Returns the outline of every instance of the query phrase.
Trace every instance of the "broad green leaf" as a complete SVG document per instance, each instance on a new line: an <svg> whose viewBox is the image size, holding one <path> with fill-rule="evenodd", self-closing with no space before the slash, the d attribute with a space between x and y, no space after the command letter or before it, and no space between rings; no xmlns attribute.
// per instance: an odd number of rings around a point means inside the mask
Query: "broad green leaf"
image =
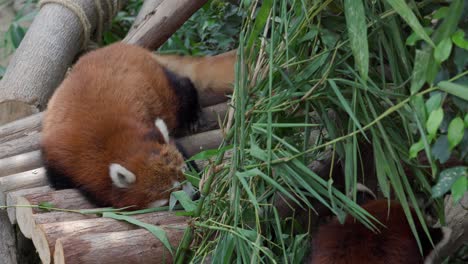
<svg viewBox="0 0 468 264"><path fill-rule="evenodd" d="M455 117L457 118L452 119L448 127L448 131L447 135L450 146L451 150L452 149L458 145L461 141L463 139L465 127L464 129L464 121L459 117Z"/></svg>
<svg viewBox="0 0 468 264"><path fill-rule="evenodd" d="M464 178L468 177L468 167L464 166L457 166L459 167L455 167L447 169L446 169L440 173L439 180L436 185L432 188L432 197L435 198L441 197L443 195L449 190L450 190L452 186L460 177L464 177Z"/></svg>
<svg viewBox="0 0 468 264"><path fill-rule="evenodd" d="M163 243L165 247L169 250L172 255L173 253L173 249L169 241L165 230L158 226L152 225L138 220L129 216L124 215L120 215L112 212L105 212L104 214L103 212L103 217L110 218L127 222L146 229L150 232Z"/></svg>
<svg viewBox="0 0 468 264"><path fill-rule="evenodd" d="M369 56L366 17L362 0L344 0L344 8L348 33L350 41L351 47L357 68L358 68L362 78L365 82L368 78Z"/></svg>
<svg viewBox="0 0 468 264"><path fill-rule="evenodd" d="M447 7L443 7L439 8L435 13L434 12L433 19L441 19L447 17L449 10L449 8Z"/></svg>
<svg viewBox="0 0 468 264"><path fill-rule="evenodd" d="M426 109L427 112L430 113L435 110L441 107L442 99L442 94L441 92L437 92L439 93L432 94L430 98L426 101L425 105Z"/></svg>
<svg viewBox="0 0 468 264"><path fill-rule="evenodd" d="M463 49L468 50L468 40L466 40L464 39L465 33L463 30L459 29L452 35L452 40L454 44Z"/></svg>
<svg viewBox="0 0 468 264"><path fill-rule="evenodd" d="M452 48L452 42L450 38L445 38L447 39L444 39L438 44L434 50L434 58L436 62L440 64L441 63L448 59L448 58L450 55Z"/></svg>
<svg viewBox="0 0 468 264"><path fill-rule="evenodd" d="M415 60L413 68L411 83L411 89L410 87L411 94L414 94L418 92L422 87L426 80L426 76L427 68L430 58L431 54L426 50L416 50Z"/></svg>
<svg viewBox="0 0 468 264"><path fill-rule="evenodd" d="M444 115L443 109L440 106L439 108L431 112L426 123L426 128L430 137L433 138L434 138L440 125L442 122Z"/></svg>
<svg viewBox="0 0 468 264"><path fill-rule="evenodd" d="M456 203L463 197L465 192L468 191L468 177L460 177L454 182L451 188L451 191L453 202Z"/></svg>
<svg viewBox="0 0 468 264"><path fill-rule="evenodd" d="M431 39L424 30L424 29L415 15L411 9L404 0L387 0L387 1L393 8L408 24L419 37L424 40L432 46L435 46L432 40Z"/></svg>
<svg viewBox="0 0 468 264"><path fill-rule="evenodd" d="M174 192L171 193L170 202L171 203L170 207L174 207L176 201L179 201L185 211L190 212L191 212L195 211L197 207L196 202L192 201L192 199L188 196L186 192L182 190Z"/></svg>
<svg viewBox="0 0 468 264"><path fill-rule="evenodd" d="M446 92L461 98L467 101L468 101L468 86L454 83L446 81L442 81L438 83L438 87L442 90Z"/></svg>
<svg viewBox="0 0 468 264"><path fill-rule="evenodd" d="M12 23L9 29L10 37L13 45L15 49L18 48L23 38L24 38L25 32L24 28L23 28L19 25L16 23Z"/></svg>
<svg viewBox="0 0 468 264"><path fill-rule="evenodd" d="M424 149L424 143L421 138L420 140L412 145L411 146L409 152L409 156L410 158L414 158L417 157L418 153L422 150Z"/></svg>
<svg viewBox="0 0 468 264"><path fill-rule="evenodd" d="M447 137L446 135L441 135L435 142L432 147L431 151L432 155L442 163L445 163L450 157L450 148Z"/></svg>
<svg viewBox="0 0 468 264"><path fill-rule="evenodd" d="M442 24L439 26L437 28L432 36L435 43L439 43L441 41L446 38L450 38L455 31L457 30L458 24L462 16L464 5L465 0L452 0L450 4L448 12L450 15L443 19Z"/></svg>
<svg viewBox="0 0 468 264"><path fill-rule="evenodd" d="M421 40L420 36L418 35L414 32L413 31L407 39L404 45L413 46L417 43L417 41ZM424 29L427 35L428 33L428 35L432 34L433 30L433 29L429 27L425 27Z"/></svg>
<svg viewBox="0 0 468 264"><path fill-rule="evenodd" d="M465 127L468 127L468 112L466 115L465 113L464 121Z"/></svg>

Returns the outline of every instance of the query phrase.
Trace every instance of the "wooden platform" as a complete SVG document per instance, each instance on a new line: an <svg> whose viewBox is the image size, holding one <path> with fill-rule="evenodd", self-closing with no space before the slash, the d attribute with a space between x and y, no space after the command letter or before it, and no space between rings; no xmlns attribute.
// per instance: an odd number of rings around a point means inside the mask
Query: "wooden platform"
<svg viewBox="0 0 468 264"><path fill-rule="evenodd" d="M55 190L48 186L45 171L42 165L39 148L42 112L23 119L12 122L0 128L0 206L8 206L8 209L0 209L0 224L3 228L19 232L16 236L31 239L42 263L171 263L173 257L163 244L151 233L132 224L93 214L81 214L68 210L91 209L96 208L75 189ZM199 128L195 134L185 136L176 140L185 148L189 156L206 149L218 148L223 136L218 125L226 113L227 105L223 103L204 108ZM188 219L170 212L154 212L133 216L137 220L160 227L165 230L171 244L176 248L180 241ZM19 264L22 252L27 252L27 241L16 240L15 248ZM62 210L43 210L31 207L37 205L48 205ZM0 237L0 243L7 243L4 237Z"/></svg>

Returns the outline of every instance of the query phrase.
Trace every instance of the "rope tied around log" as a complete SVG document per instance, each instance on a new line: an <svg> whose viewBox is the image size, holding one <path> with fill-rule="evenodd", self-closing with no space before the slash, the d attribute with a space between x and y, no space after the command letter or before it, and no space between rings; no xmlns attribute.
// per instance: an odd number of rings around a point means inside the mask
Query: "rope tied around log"
<svg viewBox="0 0 468 264"><path fill-rule="evenodd" d="M76 15L80 22L82 26L83 30L81 49L84 50L87 48L91 38L91 32L92 26L83 8L74 1L70 0L40 0L38 4L39 8L41 8L45 5L51 3L60 5L66 8L71 11ZM99 42L101 41L104 28L106 22L104 22L104 12L102 0L94 0L94 2L98 19L96 29L95 38ZM108 18L107 24L111 23L113 18L120 8L121 6L121 0L104 0L107 8Z"/></svg>

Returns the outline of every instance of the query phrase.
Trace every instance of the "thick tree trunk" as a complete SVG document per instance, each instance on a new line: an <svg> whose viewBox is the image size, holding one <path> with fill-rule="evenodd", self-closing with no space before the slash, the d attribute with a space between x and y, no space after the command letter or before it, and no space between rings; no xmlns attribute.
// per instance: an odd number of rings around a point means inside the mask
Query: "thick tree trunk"
<svg viewBox="0 0 468 264"><path fill-rule="evenodd" d="M62 5L53 3L45 4L36 17L15 53L3 78L0 82L0 125L37 112L45 108L48 100L54 90L62 80L68 68L80 50L83 42L83 27L77 15ZM94 32L98 20L97 11L94 0L78 0L73 2L82 8L91 25L90 33ZM109 15L108 13L109 8L103 8L105 22ZM100 1L104 4L109 1Z"/></svg>

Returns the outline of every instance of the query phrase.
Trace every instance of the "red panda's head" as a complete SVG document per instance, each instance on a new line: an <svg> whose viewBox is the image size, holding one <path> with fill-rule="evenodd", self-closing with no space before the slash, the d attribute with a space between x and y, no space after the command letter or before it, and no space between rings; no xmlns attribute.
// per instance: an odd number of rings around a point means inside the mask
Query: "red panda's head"
<svg viewBox="0 0 468 264"><path fill-rule="evenodd" d="M169 136L163 120L158 119L155 126L156 130L152 129L145 134L134 135L141 140L128 138L126 142L122 139L122 146L124 151L120 152L113 151L113 153L119 153L119 159L109 162L109 176L112 183L113 200L111 204L115 207L135 206L139 208L150 206L156 206L165 204L169 199L170 193L180 187L180 182L184 180L183 172L185 165L184 159L174 144L169 141Z"/></svg>

